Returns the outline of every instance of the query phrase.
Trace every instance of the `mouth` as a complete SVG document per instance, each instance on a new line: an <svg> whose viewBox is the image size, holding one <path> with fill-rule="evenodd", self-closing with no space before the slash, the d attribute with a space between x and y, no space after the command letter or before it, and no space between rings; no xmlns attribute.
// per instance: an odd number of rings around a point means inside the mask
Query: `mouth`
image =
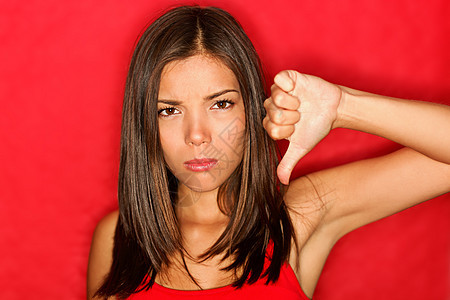
<svg viewBox="0 0 450 300"><path fill-rule="evenodd" d="M209 158L204 158L200 159L195 159L184 162L184 166L189 170L196 172L200 172L207 171L211 169L216 165L217 165L218 161L217 159Z"/></svg>

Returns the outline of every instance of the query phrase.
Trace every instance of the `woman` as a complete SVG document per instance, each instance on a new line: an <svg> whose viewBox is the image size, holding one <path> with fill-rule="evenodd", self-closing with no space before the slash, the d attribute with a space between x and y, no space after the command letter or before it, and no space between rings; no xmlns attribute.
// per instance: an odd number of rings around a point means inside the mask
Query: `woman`
<svg viewBox="0 0 450 300"><path fill-rule="evenodd" d="M319 78L292 71L283 71L275 77L269 98L265 99L263 79L257 54L243 30L229 14L217 8L180 7L166 13L149 26L138 43L131 62L124 99L119 184L119 211L106 216L98 225L93 237L88 274L88 298L100 297L171 298L185 296L199 298L271 298L275 295L293 298L311 298L322 268L329 252L338 239L354 229L449 191L450 187L450 157L449 148L450 108L440 105L381 97L334 85ZM289 176L296 163L333 129L338 127L355 129L382 136L404 145L404 149L383 157L357 162L307 175L289 182ZM278 166L274 140L289 139L290 146Z"/></svg>

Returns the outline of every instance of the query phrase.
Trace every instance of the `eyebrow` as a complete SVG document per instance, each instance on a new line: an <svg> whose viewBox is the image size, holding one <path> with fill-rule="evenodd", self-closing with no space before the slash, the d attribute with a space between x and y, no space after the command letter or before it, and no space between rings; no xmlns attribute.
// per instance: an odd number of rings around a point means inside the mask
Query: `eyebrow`
<svg viewBox="0 0 450 300"><path fill-rule="evenodd" d="M204 101L209 101L222 95L227 94L225 93L235 92L239 94L239 91L234 89L227 89L220 91L204 97ZM158 99L159 104L160 103L164 103L170 105L179 105L183 102L175 100L159 99Z"/></svg>

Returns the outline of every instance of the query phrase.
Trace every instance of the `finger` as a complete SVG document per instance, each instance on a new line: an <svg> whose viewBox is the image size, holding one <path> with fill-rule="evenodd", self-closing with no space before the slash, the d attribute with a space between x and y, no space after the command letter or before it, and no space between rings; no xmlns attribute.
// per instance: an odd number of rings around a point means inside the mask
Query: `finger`
<svg viewBox="0 0 450 300"><path fill-rule="evenodd" d="M274 84L271 88L271 98L275 105L281 108L292 110L296 110L300 107L300 102L298 98L294 96L290 95Z"/></svg>
<svg viewBox="0 0 450 300"><path fill-rule="evenodd" d="M274 81L276 85L278 85L281 89L287 93L292 92L295 86L295 82L293 78L291 77L293 76L292 72L285 70L280 72L274 77Z"/></svg>
<svg viewBox="0 0 450 300"><path fill-rule="evenodd" d="M271 122L269 118L265 117L263 120L263 126L267 132L270 137L275 140L279 140L289 138L295 130L295 126L293 125L278 125Z"/></svg>
<svg viewBox="0 0 450 300"><path fill-rule="evenodd" d="M279 164L277 168L277 174L280 181L282 183L287 186L289 183L290 176L294 168L298 162L308 151L299 145L291 142L288 147L286 152Z"/></svg>
<svg viewBox="0 0 450 300"><path fill-rule="evenodd" d="M268 99L269 101L266 100L264 104L265 110L266 108L267 116L269 117L270 121L278 125L293 125L297 123L300 119L300 113L296 110L289 110L277 108L278 107L273 104L273 102Z"/></svg>
<svg viewBox="0 0 450 300"><path fill-rule="evenodd" d="M291 174L300 159L308 153L308 150L304 148L299 144L290 142L287 150L283 157L278 165L277 172L278 177L283 185L288 185Z"/></svg>

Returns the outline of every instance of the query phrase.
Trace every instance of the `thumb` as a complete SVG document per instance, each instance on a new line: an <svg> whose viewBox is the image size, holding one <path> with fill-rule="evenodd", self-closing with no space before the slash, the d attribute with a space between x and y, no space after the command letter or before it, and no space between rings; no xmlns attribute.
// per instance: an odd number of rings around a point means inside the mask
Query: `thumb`
<svg viewBox="0 0 450 300"><path fill-rule="evenodd" d="M290 176L294 168L298 162L308 151L302 147L298 144L291 142L290 143L286 152L279 164L277 168L277 174L279 179L282 184L286 185L290 184L289 183Z"/></svg>
<svg viewBox="0 0 450 300"><path fill-rule="evenodd" d="M280 72L274 77L274 81L276 85L280 87L281 89L287 93L292 92L295 86L295 83L292 72L288 71L289 70L285 70Z"/></svg>

